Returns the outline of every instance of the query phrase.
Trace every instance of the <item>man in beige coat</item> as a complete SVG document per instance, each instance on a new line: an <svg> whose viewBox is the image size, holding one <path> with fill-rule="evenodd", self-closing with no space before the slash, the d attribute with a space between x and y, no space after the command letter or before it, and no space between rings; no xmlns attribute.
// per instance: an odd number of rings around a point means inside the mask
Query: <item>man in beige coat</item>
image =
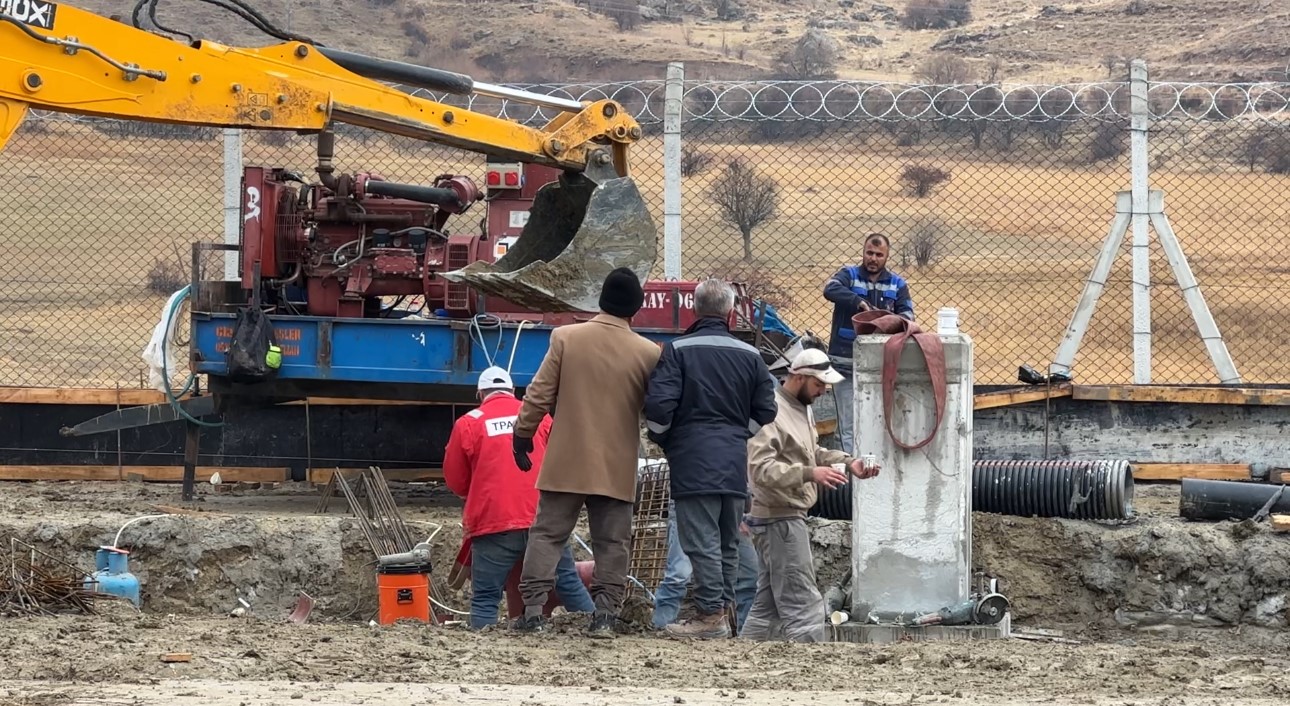
<svg viewBox="0 0 1290 706"><path fill-rule="evenodd" d="M640 419L649 376L660 356L660 346L631 331L629 319L642 307L644 296L640 281L629 268L618 268L605 279L599 303L602 312L587 322L559 327L553 331L546 356L526 391L513 434L516 462L523 471L532 468L527 457L544 414L552 413L553 421L543 463L536 484L540 494L536 518L530 532L519 585L526 611L514 626L523 632L544 629L542 610L554 585L557 563L584 506L587 510L595 565L591 595L596 607L588 632L592 637L610 638L626 591L638 456Z"/></svg>
<svg viewBox="0 0 1290 706"><path fill-rule="evenodd" d="M857 479L876 477L879 468L864 469L859 461L844 452L820 447L810 404L843 377L832 368L826 352L811 347L798 354L791 363L787 379L776 389L777 415L773 422L762 427L748 443L752 512L746 520L760 562L757 592L742 629L741 638L766 641L778 627L789 642L819 642L825 640L825 602L817 587L806 517L818 496L817 485L834 488L846 482L846 474L831 465L844 464Z"/></svg>

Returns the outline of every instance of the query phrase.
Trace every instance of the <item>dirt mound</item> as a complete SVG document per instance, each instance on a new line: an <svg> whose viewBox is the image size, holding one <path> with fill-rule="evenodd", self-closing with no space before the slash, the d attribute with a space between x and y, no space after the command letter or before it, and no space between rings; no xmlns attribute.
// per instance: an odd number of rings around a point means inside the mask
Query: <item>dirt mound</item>
<svg viewBox="0 0 1290 706"><path fill-rule="evenodd" d="M999 578L1019 618L1045 620L1106 618L1116 611L1151 611L1195 614L1229 625L1245 623L1282 629L1290 619L1287 598L1290 593L1290 539L1247 524L1196 525L1148 520L1132 526L1108 527L1071 521L980 515L975 518L976 563Z"/></svg>
<svg viewBox="0 0 1290 706"><path fill-rule="evenodd" d="M311 621L365 623L376 614L373 554L340 498L333 500L327 514L316 514L317 494L304 487L236 496L218 495L203 487L205 511L195 515L170 515L138 520L121 529L128 520L155 513L161 499L174 503L175 488L121 484L8 484L0 504L0 538L12 535L89 571L95 547L112 543L120 530L120 544L131 551L130 568L141 581L144 613L222 617L242 605L252 618L284 619L303 590L318 601ZM1168 633L1190 628L1244 626L1278 631L1274 640L1290 641L1290 537L1249 523L1188 523L1177 518L1177 488L1139 487L1137 520L1120 524L973 514L973 560L978 569L1000 580L1000 590L1011 600L1014 621L1030 625L1062 626L1118 632L1123 628L1144 628ZM434 581L443 589L460 541L460 508L434 491L399 489L399 504L411 526L433 538ZM810 519L816 573L822 591L837 581L850 565L851 523ZM469 585L458 592L446 591L445 601L456 610L468 610ZM647 605L636 611L647 621Z"/></svg>
<svg viewBox="0 0 1290 706"><path fill-rule="evenodd" d="M1010 598L1016 619L1028 622L1089 622L1107 625L1169 627L1254 625L1269 628L1285 628L1290 622L1290 537L1249 522L1193 523L1162 515L1146 516L1134 522L1117 525L1056 519L1023 518L976 513L974 517L974 564L1000 580L1001 590Z"/></svg>

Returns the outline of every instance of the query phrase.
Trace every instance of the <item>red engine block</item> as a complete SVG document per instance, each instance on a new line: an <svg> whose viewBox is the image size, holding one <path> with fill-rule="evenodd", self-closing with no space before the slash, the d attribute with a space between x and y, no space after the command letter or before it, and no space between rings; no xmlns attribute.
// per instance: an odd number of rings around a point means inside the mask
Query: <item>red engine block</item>
<svg viewBox="0 0 1290 706"><path fill-rule="evenodd" d="M437 178L431 188L388 182L376 173L338 176L333 189L320 184L304 184L294 172L252 166L244 172L242 282L245 289L254 287L255 265L259 264L261 282L271 286L293 286L305 288L309 316L369 317L379 311L380 297L396 295L424 295L429 311L443 309L456 316L470 315L468 300L451 296L451 284L436 275L444 270L459 267L477 258L479 248L489 251L481 233L451 234L445 227L450 216L465 213L481 196L468 177L448 175Z"/></svg>
<svg viewBox="0 0 1290 706"><path fill-rule="evenodd" d="M241 277L243 289L252 290L257 282L268 291L297 287L305 291L305 315L355 318L381 316L381 297L405 295L425 297L424 315L463 318L486 312L506 321L528 320L557 325L588 319L595 314L554 314L530 311L499 297L482 297L464 284L447 282L438 273L458 269L478 260L497 261L522 231L538 188L558 178L558 170L538 165L489 162L487 213L480 219L456 219L462 233L448 230L449 217L465 214L482 195L467 176L440 175L430 187L393 183L372 172L332 177L324 170L324 184L308 184L296 172L254 166L244 169L244 187ZM632 322L638 327L682 330L694 322L693 294L698 282L645 282L645 305ZM747 329L753 307L737 284L739 316L732 314L731 328Z"/></svg>

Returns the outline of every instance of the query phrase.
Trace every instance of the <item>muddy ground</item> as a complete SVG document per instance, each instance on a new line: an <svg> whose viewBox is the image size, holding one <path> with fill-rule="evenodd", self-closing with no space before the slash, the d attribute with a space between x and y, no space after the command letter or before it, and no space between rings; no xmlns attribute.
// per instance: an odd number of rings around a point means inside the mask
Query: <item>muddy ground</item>
<svg viewBox="0 0 1290 706"><path fill-rule="evenodd" d="M370 550L338 497L319 515L315 489L298 485L221 494L206 486L188 514L140 520L120 532L143 586L143 607L103 603L97 616L0 617L0 704L134 704L406 703L647 704L899 703L1270 704L1290 700L1290 636L1286 601L1290 590L1290 537L1239 523L1187 523L1177 519L1177 487L1139 487L1139 520L1120 525L975 514L974 560L1012 600L1015 630L1043 630L1050 639L880 645L751 645L733 641L696 645L639 633L608 642L586 640L567 616L560 633L519 637L500 630L472 633L457 626L368 626L375 604ZM0 538L17 537L84 569L92 567L94 546L111 543L125 521L180 506L177 486L121 483L0 483ZM431 485L395 488L406 519L434 536L436 575L442 581L460 539L457 501ZM823 584L844 570L849 541L848 523L814 521L814 549ZM285 621L300 590L319 600L306 625ZM467 594L445 592L447 605L465 610ZM191 652L190 663L164 663L162 653Z"/></svg>

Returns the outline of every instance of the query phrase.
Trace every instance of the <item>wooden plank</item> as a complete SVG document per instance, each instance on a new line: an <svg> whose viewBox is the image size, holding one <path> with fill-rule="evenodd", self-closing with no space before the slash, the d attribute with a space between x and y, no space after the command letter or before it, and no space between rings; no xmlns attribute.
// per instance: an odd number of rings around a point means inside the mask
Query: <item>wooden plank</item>
<svg viewBox="0 0 1290 706"><path fill-rule="evenodd" d="M1237 481L1253 481L1250 475L1250 467L1246 464L1190 464L1152 463L1131 463L1134 480L1180 480L1184 478Z"/></svg>
<svg viewBox="0 0 1290 706"><path fill-rule="evenodd" d="M974 395L973 403L974 410L979 410L1023 404L1040 401L1051 398L1060 398L1072 396L1073 387L1069 382L1058 385L1054 385L1050 388L1046 386L1030 386Z"/></svg>
<svg viewBox="0 0 1290 706"><path fill-rule="evenodd" d="M1073 398L1078 400L1127 402L1210 404L1219 404L1253 406L1290 406L1290 390L1228 387L1230 388L1153 385L1113 385L1107 386L1075 385Z"/></svg>
<svg viewBox="0 0 1290 706"><path fill-rule="evenodd" d="M192 658L192 653L188 652L176 652L172 653L167 653L160 655L160 660L165 663L184 663L191 662Z"/></svg>
<svg viewBox="0 0 1290 706"><path fill-rule="evenodd" d="M137 406L165 402L165 398L160 391L145 389L126 389L66 388L0 387L0 403L27 404L67 404L110 405Z"/></svg>
<svg viewBox="0 0 1290 706"><path fill-rule="evenodd" d="M1274 531L1281 532L1290 532L1290 515L1286 514L1274 514L1269 517L1270 526Z"/></svg>
<svg viewBox="0 0 1290 706"><path fill-rule="evenodd" d="M184 466L144 466L80 465L44 466L34 465L2 465L0 469L0 480L41 480L56 481L79 480L124 480L127 476L136 475L146 482L177 482L182 480ZM219 473L223 481L259 481L280 482L286 480L289 469L285 467L200 467L196 469L196 480L200 482L208 481L215 471Z"/></svg>
<svg viewBox="0 0 1290 706"><path fill-rule="evenodd" d="M134 388L130 389L66 388L0 387L0 404L70 404L138 406L163 403L167 401L162 393L155 390ZM308 404L320 406L354 406L359 405L382 406L406 406L450 405L454 403L434 401L381 400L355 398L309 397ZM303 405L305 401L291 401L282 406Z"/></svg>
<svg viewBox="0 0 1290 706"><path fill-rule="evenodd" d="M73 480L115 481L124 480L124 475L117 466L90 465L56 466L37 466L3 465L0 469L0 480L56 480L60 481ZM136 472L132 467L126 467L125 473Z"/></svg>
<svg viewBox="0 0 1290 706"><path fill-rule="evenodd" d="M388 481L411 482L430 482L443 480L443 472L441 468L401 469L390 469L382 468L381 473ZM329 483L336 470L333 466L332 468L319 468L309 469L307 476L308 482L323 485ZM348 480L351 472L355 473L364 469L354 468L341 468L341 472L345 472Z"/></svg>

